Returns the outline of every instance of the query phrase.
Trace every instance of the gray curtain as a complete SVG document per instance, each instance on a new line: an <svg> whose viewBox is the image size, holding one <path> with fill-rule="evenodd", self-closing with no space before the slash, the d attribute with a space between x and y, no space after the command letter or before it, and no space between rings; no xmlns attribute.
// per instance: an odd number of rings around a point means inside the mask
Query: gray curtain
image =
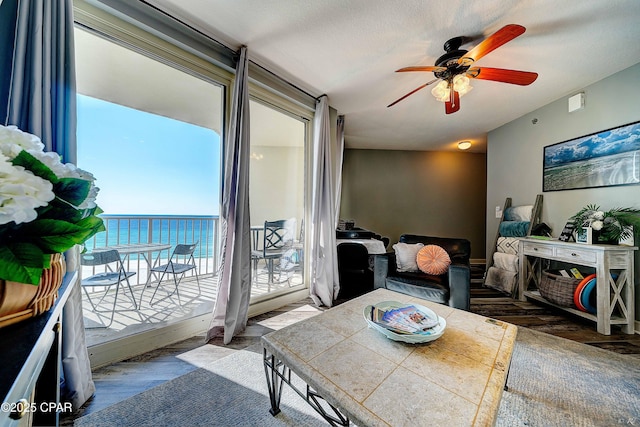
<svg viewBox="0 0 640 427"><path fill-rule="evenodd" d="M251 289L251 238L249 208L249 160L250 156L249 121L248 65L247 48L242 46L235 76L229 131L224 144L225 155L224 166L223 197L221 213L222 238L221 263L219 278L219 285L211 323L206 340L222 336L225 344L230 343L233 337L246 328Z"/></svg>
<svg viewBox="0 0 640 427"><path fill-rule="evenodd" d="M2 13L0 32L3 46L0 59L3 72L2 85L2 102L0 106L0 113L5 125L15 125L22 130L39 136L49 151L55 151L61 154L64 162L76 163L76 102L73 24L73 9L72 0L49 1L45 0L6 0L1 3ZM9 75L5 75L5 70L11 70Z"/></svg>
<svg viewBox="0 0 640 427"><path fill-rule="evenodd" d="M336 206L336 197L338 182L338 177L336 165L339 152L338 148L332 145L330 134L330 124L328 100L326 95L319 99L314 117L312 198L311 235L311 272L310 295L316 305L331 307L339 291L339 282L335 231L337 223Z"/></svg>
<svg viewBox="0 0 640 427"><path fill-rule="evenodd" d="M76 163L76 99L72 0L3 0L0 4L0 67L2 74L0 81L0 119L7 125L16 125L22 130L39 136L48 150L58 152L65 162ZM75 408L81 406L95 392L85 341L80 288L77 283L63 312L63 398L72 402ZM74 250L66 254L69 271L76 269Z"/></svg>

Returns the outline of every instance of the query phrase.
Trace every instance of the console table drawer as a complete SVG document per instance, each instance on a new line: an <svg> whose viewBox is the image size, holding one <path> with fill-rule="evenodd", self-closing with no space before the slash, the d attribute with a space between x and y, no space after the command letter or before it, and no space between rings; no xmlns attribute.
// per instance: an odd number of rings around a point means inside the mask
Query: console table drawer
<svg viewBox="0 0 640 427"><path fill-rule="evenodd" d="M583 250L574 248L570 248L556 247L556 257L561 258L565 260L577 262L581 261L582 262L595 263L597 259L597 255L595 251Z"/></svg>
<svg viewBox="0 0 640 427"><path fill-rule="evenodd" d="M543 245L530 242L524 242L523 250L525 254L529 254L537 256L553 256L553 247Z"/></svg>

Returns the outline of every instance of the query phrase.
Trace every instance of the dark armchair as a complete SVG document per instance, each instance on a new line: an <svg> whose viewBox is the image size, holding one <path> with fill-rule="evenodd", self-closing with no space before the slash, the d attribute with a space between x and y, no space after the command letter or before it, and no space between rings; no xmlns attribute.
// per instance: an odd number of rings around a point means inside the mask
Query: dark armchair
<svg viewBox="0 0 640 427"><path fill-rule="evenodd" d="M470 310L470 243L467 239L447 238L405 234L400 237L400 242L410 244L421 243L425 245L438 245L446 251L451 259L451 264L446 273L438 276L426 274L420 271L416 272L398 272L396 266L395 252L391 252L383 255L376 255L374 263L374 288L383 288L461 309Z"/></svg>

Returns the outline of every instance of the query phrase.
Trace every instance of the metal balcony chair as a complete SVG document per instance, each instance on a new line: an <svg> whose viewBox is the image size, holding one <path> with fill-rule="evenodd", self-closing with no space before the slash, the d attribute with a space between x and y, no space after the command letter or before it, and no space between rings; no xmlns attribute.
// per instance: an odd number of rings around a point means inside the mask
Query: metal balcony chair
<svg viewBox="0 0 640 427"><path fill-rule="evenodd" d="M266 264L268 275L268 287L270 292L271 285L274 281L274 277L276 270L276 261L281 261L289 254L296 252L293 248L296 223L296 219L289 219L287 220L265 221L264 225L262 249L256 249L252 250L252 258L254 261L254 277L257 277L257 262L263 258ZM280 272L280 266L278 265L277 271Z"/></svg>
<svg viewBox="0 0 640 427"><path fill-rule="evenodd" d="M198 288L199 296L201 293L197 271L197 266L193 255L199 242L189 244L177 244L168 262L168 263L151 268L150 274L160 274L159 279L149 304L152 305L157 292L161 285L163 280L166 275L172 275L174 283L175 289L161 300L171 297L175 292L178 298L178 302L181 306L180 296L178 286L181 281L187 272L193 270L196 278Z"/></svg>
<svg viewBox="0 0 640 427"><path fill-rule="evenodd" d="M105 328L109 328L113 322L118 298L119 289L125 282L129 291L129 295L136 311L138 308L129 280L129 278L137 273L126 271L122 262L119 252L116 250L108 250L108 251L85 253L81 254L81 265L86 266L105 266L105 271L94 274L81 280L81 285L94 312L100 317L100 313L106 313L111 312L109 323L103 326L93 327L87 327L87 329ZM113 286L115 286L115 293L113 305L110 311L97 308L103 301ZM97 303L94 303L87 289L101 287L105 288L103 295Z"/></svg>

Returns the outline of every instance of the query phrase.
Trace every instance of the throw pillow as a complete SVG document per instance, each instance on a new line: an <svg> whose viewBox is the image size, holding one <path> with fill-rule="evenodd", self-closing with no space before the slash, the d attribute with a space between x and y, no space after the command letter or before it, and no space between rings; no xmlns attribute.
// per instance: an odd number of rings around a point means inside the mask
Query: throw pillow
<svg viewBox="0 0 640 427"><path fill-rule="evenodd" d="M447 252L442 247L435 245L427 245L420 249L417 255L417 262L419 269L425 273L433 275L440 275L446 273L451 262L451 260Z"/></svg>
<svg viewBox="0 0 640 427"><path fill-rule="evenodd" d="M398 272L418 272L418 266L416 260L417 254L420 249L424 247L424 244L420 243L415 244L397 243L393 245L396 257L396 266Z"/></svg>

